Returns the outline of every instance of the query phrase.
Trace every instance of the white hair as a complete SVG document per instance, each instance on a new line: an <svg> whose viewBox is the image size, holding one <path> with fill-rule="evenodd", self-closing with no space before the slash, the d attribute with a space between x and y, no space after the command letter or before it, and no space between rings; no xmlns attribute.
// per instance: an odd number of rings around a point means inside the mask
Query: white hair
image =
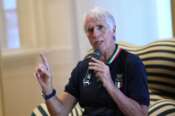
<svg viewBox="0 0 175 116"><path fill-rule="evenodd" d="M110 13L106 10L99 7L96 7L92 9L88 12L87 13L84 18L84 24L85 22L85 18L89 16L92 17L96 18L97 19L104 19L104 20L111 30L113 30L116 25L114 17L110 14L112 13ZM85 24L84 25L85 27Z"/></svg>

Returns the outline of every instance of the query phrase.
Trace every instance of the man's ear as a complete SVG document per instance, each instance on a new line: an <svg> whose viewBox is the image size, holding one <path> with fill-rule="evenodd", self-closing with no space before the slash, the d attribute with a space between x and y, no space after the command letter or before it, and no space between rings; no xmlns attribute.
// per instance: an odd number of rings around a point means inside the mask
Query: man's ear
<svg viewBox="0 0 175 116"><path fill-rule="evenodd" d="M117 32L116 31L116 26L114 24L113 29L113 33Z"/></svg>

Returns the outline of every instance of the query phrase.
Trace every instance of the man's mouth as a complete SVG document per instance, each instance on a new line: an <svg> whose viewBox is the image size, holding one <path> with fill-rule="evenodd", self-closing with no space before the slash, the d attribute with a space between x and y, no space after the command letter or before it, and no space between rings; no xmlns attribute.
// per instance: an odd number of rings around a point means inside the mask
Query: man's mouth
<svg viewBox="0 0 175 116"><path fill-rule="evenodd" d="M95 43L95 46L99 46L103 43L102 39L101 41L97 41L93 42Z"/></svg>

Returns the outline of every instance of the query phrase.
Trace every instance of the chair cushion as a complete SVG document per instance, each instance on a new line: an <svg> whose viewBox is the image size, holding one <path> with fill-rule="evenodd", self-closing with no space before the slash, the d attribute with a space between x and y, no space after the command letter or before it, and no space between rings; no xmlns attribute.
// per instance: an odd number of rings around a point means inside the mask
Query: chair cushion
<svg viewBox="0 0 175 116"><path fill-rule="evenodd" d="M31 114L31 116L50 116L45 103L42 103L36 107Z"/></svg>
<svg viewBox="0 0 175 116"><path fill-rule="evenodd" d="M170 39L172 40L162 40L156 41L147 45L143 46L134 46L129 44L123 43L119 43L120 47L122 47L133 53L138 55L144 63L148 77L148 81L149 89L152 90L152 93L158 95L159 95L164 98L166 98L175 99L174 97L175 95L175 72L174 74L175 68L175 39Z"/></svg>
<svg viewBox="0 0 175 116"><path fill-rule="evenodd" d="M36 107L31 114L31 116L50 116L49 112L48 111L45 103L42 103ZM81 106L77 103L69 114L69 116L82 116L82 112L83 114L84 109L80 107Z"/></svg>
<svg viewBox="0 0 175 116"><path fill-rule="evenodd" d="M164 99L160 100L151 105L150 104L149 111L149 116L175 116L175 101L173 100L167 99Z"/></svg>

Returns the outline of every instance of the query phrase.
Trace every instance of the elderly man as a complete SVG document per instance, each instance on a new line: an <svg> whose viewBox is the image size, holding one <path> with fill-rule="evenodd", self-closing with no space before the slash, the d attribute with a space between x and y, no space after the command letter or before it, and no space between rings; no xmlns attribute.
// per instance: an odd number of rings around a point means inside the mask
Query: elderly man
<svg viewBox="0 0 175 116"><path fill-rule="evenodd" d="M84 29L88 39L94 51L98 50L98 53L95 52L94 54L99 54L98 58L90 55L78 63L72 72L68 83L66 84L64 92L58 97L56 96L56 92L52 85L52 77L48 65L47 60L45 56L41 55L42 63L38 67L36 72L36 76L41 87L45 100L48 109L51 115L56 115L67 116L77 102L79 102L80 106L86 110L83 113L84 116L123 116L121 115L130 116L147 116L148 114L149 96L147 84L147 79L143 63L141 61L137 56L130 53L125 50L120 48L115 42L115 38L116 26L115 21L112 15L107 11L103 9L99 8L94 8L87 13L85 17L84 24Z"/></svg>

